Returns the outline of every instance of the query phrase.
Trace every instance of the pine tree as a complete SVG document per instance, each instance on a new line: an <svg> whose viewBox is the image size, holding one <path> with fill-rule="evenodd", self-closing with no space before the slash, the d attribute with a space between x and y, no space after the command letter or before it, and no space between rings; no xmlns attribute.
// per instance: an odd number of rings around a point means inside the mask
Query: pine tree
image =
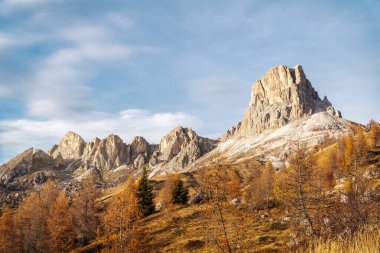
<svg viewBox="0 0 380 253"><path fill-rule="evenodd" d="M148 175L147 171L145 167L143 167L142 175L139 181L137 191L138 202L140 210L144 217L145 217L153 213L154 213L155 209L153 201L154 195L152 186L148 180Z"/></svg>
<svg viewBox="0 0 380 253"><path fill-rule="evenodd" d="M172 200L173 204L179 204L183 205L187 204L188 198L189 200L188 192L188 188L186 187L184 187L182 180L178 178L174 184L173 190L172 193Z"/></svg>

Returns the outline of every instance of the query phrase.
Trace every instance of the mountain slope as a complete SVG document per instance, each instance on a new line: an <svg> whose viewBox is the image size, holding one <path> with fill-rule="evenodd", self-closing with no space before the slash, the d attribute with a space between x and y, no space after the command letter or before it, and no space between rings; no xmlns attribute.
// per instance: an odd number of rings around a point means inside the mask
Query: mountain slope
<svg viewBox="0 0 380 253"><path fill-rule="evenodd" d="M264 161L270 160L277 166L283 166L289 156L298 144L310 148L322 142L325 137L336 138L350 130L351 122L343 119L340 112L334 109L326 97L322 100L309 81L300 65L291 68L282 65L272 68L259 80L252 85L251 98L247 109L241 121L235 126L230 129L221 138L217 147L211 152L186 168L185 171L192 171L205 166L212 161L233 163L254 158Z"/></svg>

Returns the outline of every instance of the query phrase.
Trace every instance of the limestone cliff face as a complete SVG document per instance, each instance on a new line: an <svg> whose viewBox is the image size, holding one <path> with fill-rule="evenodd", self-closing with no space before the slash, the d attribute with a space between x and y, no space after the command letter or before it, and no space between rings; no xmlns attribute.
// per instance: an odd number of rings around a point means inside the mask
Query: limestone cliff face
<svg viewBox="0 0 380 253"><path fill-rule="evenodd" d="M207 138L201 137L194 132L191 128L185 128L181 126L178 126L171 131L165 136L160 141L158 161L161 161L157 164L155 158L151 159L150 164L154 164L153 165L152 175L163 174L169 173L181 170L191 163L195 161L202 156L207 153L214 149L216 145L216 141Z"/></svg>
<svg viewBox="0 0 380 253"><path fill-rule="evenodd" d="M149 144L146 140L146 139L140 136L135 136L137 137L134 137L130 145L131 153L131 159L136 159L139 155L147 156L150 148L149 145Z"/></svg>
<svg viewBox="0 0 380 253"><path fill-rule="evenodd" d="M259 80L254 83L251 92L251 97L248 108L244 115L242 120L239 124L228 131L226 137L234 135L247 135L258 134L268 130L273 130L281 127L304 116L325 111L337 117L341 117L340 112L335 110L326 97L322 100L312 86L310 82L307 78L301 66L297 64L293 69L283 65L272 68Z"/></svg>
<svg viewBox="0 0 380 253"><path fill-rule="evenodd" d="M94 167L101 171L112 170L130 162L130 146L127 146L119 136L112 134L101 141L100 142L92 162L93 167Z"/></svg>
<svg viewBox="0 0 380 253"><path fill-rule="evenodd" d="M81 136L73 132L68 132L63 138L58 145L53 146L53 147L49 152L50 155L54 158L58 157L59 153L61 155L63 159L77 159L81 157L85 148L85 143Z"/></svg>

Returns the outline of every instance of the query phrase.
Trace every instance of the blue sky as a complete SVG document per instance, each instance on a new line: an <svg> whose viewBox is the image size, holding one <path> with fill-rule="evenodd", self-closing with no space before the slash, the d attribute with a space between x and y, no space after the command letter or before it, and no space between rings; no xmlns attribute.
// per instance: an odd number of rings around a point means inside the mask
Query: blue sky
<svg viewBox="0 0 380 253"><path fill-rule="evenodd" d="M371 118L380 121L380 1L192 1L44 0L2 0L0 7L0 164L31 146L47 150L69 130L76 131L88 141L96 136L103 138L110 133L119 134L127 143L134 135L143 135L151 142L155 143L172 128L179 124L191 127L204 136L217 137L239 121L248 105L251 85L273 66L283 64L290 66L302 64L307 76L321 96L327 95L335 107L342 111L344 118L366 124Z"/></svg>

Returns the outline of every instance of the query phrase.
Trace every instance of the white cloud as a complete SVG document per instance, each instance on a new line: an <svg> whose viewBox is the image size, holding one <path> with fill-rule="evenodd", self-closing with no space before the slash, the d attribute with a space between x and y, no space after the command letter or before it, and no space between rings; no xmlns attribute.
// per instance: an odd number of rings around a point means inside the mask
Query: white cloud
<svg viewBox="0 0 380 253"><path fill-rule="evenodd" d="M104 138L112 133L117 134L128 144L134 136L144 136L150 143L159 143L159 140L172 129L179 125L195 127L199 126L201 123L200 119L195 116L186 113L180 112L153 113L145 110L135 109L129 109L116 114L111 114L99 113L98 116L93 116L93 118L81 121L71 120L63 120L59 119L42 121L38 120L23 119L17 120L0 120L0 146L2 154L9 154L9 157L0 157L0 163L6 161L29 147L41 148L47 150L60 140L68 131L74 131L81 135L86 141L90 141L94 137Z"/></svg>
<svg viewBox="0 0 380 253"><path fill-rule="evenodd" d="M60 30L53 37L64 45L54 51L39 62L34 63L34 71L29 75L25 75L22 80L17 80L17 83L4 83L0 84L0 96L3 97L10 94L16 94L25 102L27 115L48 118L61 118L74 117L85 113L91 115L92 106L88 96L91 90L89 81L101 64L117 64L128 59L133 54L143 52L154 52L154 49L147 47L132 46L117 40L117 36L103 26L93 25L85 25L81 24L73 28ZM0 44L9 44L10 38L0 35Z"/></svg>

